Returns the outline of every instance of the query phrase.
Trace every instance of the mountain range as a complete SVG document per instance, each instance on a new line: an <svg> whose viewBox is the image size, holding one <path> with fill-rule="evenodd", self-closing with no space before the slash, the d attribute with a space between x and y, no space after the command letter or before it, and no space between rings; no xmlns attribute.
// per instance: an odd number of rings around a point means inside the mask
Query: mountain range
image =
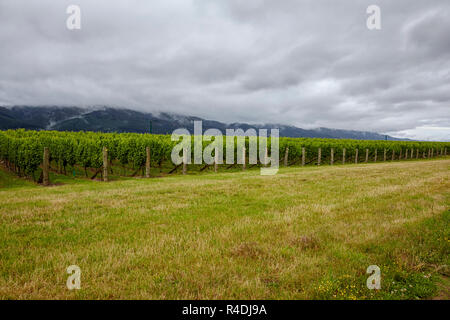
<svg viewBox="0 0 450 320"><path fill-rule="evenodd" d="M203 131L213 127L225 133L225 129L241 129L246 130L250 128L261 129L279 128L280 136L292 137L328 138L370 140L404 140L372 132L324 128L310 129L304 129L293 126L274 124L263 124L233 123L229 124L217 121L207 120L196 117L163 112L155 114L126 109L107 107L92 107L88 108L76 107L46 106L10 106L4 107L0 106L0 130L22 128L36 130L81 131L124 132L149 133L162 134L171 134L175 129L185 128L193 133L193 122L201 119L203 123Z"/></svg>

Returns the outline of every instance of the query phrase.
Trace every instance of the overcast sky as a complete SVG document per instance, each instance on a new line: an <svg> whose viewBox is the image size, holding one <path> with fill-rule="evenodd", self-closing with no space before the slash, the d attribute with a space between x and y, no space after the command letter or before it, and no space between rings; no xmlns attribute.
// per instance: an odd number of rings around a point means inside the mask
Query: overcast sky
<svg viewBox="0 0 450 320"><path fill-rule="evenodd" d="M0 0L0 105L105 105L131 108L150 112L167 111L227 122L243 121L247 122L292 124L304 128L321 127L375 131L408 138L450 140L450 0L442 0L153 0L149 1L137 0ZM66 9L71 3L81 7L81 30L67 30L66 25ZM381 8L381 30L368 30L366 8L374 3Z"/></svg>

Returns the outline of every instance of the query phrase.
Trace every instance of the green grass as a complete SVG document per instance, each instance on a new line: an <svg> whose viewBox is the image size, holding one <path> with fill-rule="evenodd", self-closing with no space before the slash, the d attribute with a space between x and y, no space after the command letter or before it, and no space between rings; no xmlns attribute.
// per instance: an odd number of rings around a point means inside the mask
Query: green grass
<svg viewBox="0 0 450 320"><path fill-rule="evenodd" d="M260 176L258 169L241 172L182 176L148 179L123 179L107 183L54 175L51 179L58 185L45 188L0 171L0 299L314 299L402 299L449 298L448 285L450 246L450 160L298 168L282 168L277 176ZM66 287L66 268L74 263L82 269L81 290L69 291ZM368 265L377 265L381 268L382 286L380 291L367 290L366 285Z"/></svg>
<svg viewBox="0 0 450 320"><path fill-rule="evenodd" d="M6 188L10 189L11 188L15 188L27 186L31 186L34 184L33 183L25 179L19 179L18 177L14 176L11 174L2 170L0 170L0 190L2 190Z"/></svg>

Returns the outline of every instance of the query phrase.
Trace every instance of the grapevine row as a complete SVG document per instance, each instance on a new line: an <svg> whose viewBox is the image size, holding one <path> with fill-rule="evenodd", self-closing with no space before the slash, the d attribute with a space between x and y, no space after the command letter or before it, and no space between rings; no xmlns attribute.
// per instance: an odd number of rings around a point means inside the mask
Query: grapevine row
<svg viewBox="0 0 450 320"><path fill-rule="evenodd" d="M113 161L119 165L138 170L146 164L146 147L151 149L151 167L161 167L162 163L170 162L172 149L179 141L172 141L170 135L160 135L129 133L60 132L56 131L35 131L20 129L15 130L0 131L0 159L12 170L21 175L34 177L42 162L44 146L50 150L50 161L64 173L68 167L80 166L87 173L88 169L99 169L103 166L102 151L103 147L107 147L109 160ZM316 163L320 152L320 163L330 163L332 151L336 163L343 158L343 151L348 162L364 162L366 155L373 161L376 156L382 161L384 153L388 153L389 161L393 157L397 159L405 157L412 158L423 157L427 158L431 156L430 151L434 155L447 155L447 150L450 146L448 142L385 141L384 141L352 140L297 138L279 138L280 165L287 154L286 164L299 164L303 158L304 164ZM227 150L224 136L223 152L224 156ZM203 141L203 148L212 142ZM246 145L248 150L249 141L247 136ZM270 156L270 138L268 148Z"/></svg>

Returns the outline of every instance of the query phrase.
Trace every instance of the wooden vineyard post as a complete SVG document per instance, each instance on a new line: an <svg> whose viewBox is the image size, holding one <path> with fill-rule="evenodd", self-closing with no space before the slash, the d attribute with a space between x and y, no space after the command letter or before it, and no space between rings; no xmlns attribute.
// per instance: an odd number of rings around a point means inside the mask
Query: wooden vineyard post
<svg viewBox="0 0 450 320"><path fill-rule="evenodd" d="M215 149L214 162L214 170L216 174L218 171L218 161L219 159L218 148Z"/></svg>
<svg viewBox="0 0 450 320"><path fill-rule="evenodd" d="M406 149L405 155L405 159L409 159L408 158L409 149Z"/></svg>
<svg viewBox="0 0 450 320"><path fill-rule="evenodd" d="M434 148L432 148L431 151L431 158L435 157L434 156Z"/></svg>
<svg viewBox="0 0 450 320"><path fill-rule="evenodd" d="M428 158L430 158L431 154L431 149L428 149Z"/></svg>
<svg viewBox="0 0 450 320"><path fill-rule="evenodd" d="M387 151L388 150L384 149L384 162L386 162L387 158Z"/></svg>
<svg viewBox="0 0 450 320"><path fill-rule="evenodd" d="M288 164L288 159L289 151L289 147L286 147L285 155L284 160L284 166L286 166L287 168Z"/></svg>
<svg viewBox="0 0 450 320"><path fill-rule="evenodd" d="M375 149L374 162L377 162L377 153L378 153L377 149Z"/></svg>
<svg viewBox="0 0 450 320"><path fill-rule="evenodd" d="M395 150L393 150L392 153L392 161L396 160L395 159Z"/></svg>
<svg viewBox="0 0 450 320"><path fill-rule="evenodd" d="M331 148L330 155L330 164L333 165L334 163L334 148Z"/></svg>
<svg viewBox="0 0 450 320"><path fill-rule="evenodd" d="M185 175L187 174L187 152L186 148L183 148L183 171L182 169L183 175Z"/></svg>
<svg viewBox="0 0 450 320"><path fill-rule="evenodd" d="M419 148L417 148L416 151L416 159L419 159Z"/></svg>
<svg viewBox="0 0 450 320"><path fill-rule="evenodd" d="M305 166L306 156L306 151L304 147L302 149L302 166Z"/></svg>
<svg viewBox="0 0 450 320"><path fill-rule="evenodd" d="M108 149L105 147L103 147L103 181L106 182L108 181Z"/></svg>
<svg viewBox="0 0 450 320"><path fill-rule="evenodd" d="M427 158L426 157L426 152L424 151L422 151L423 159Z"/></svg>
<svg viewBox="0 0 450 320"><path fill-rule="evenodd" d="M43 162L43 184L44 186L48 186L49 184L49 149L48 147L44 147Z"/></svg>
<svg viewBox="0 0 450 320"><path fill-rule="evenodd" d="M445 156L447 156L447 148L445 148L444 153Z"/></svg>
<svg viewBox="0 0 450 320"><path fill-rule="evenodd" d="M243 171L246 170L246 149L244 145L243 150L243 165L242 169Z"/></svg>
<svg viewBox="0 0 450 320"><path fill-rule="evenodd" d="M318 164L316 164L320 166L321 164L321 159L322 149L320 148L318 148Z"/></svg>
<svg viewBox="0 0 450 320"><path fill-rule="evenodd" d="M264 159L264 167L267 167L268 163L268 149L266 146L265 150Z"/></svg>
<svg viewBox="0 0 450 320"><path fill-rule="evenodd" d="M369 153L369 149L366 149L365 163L368 163Z"/></svg>
<svg viewBox="0 0 450 320"><path fill-rule="evenodd" d="M342 164L345 164L346 158L346 148L343 148L343 153Z"/></svg>
<svg viewBox="0 0 450 320"><path fill-rule="evenodd" d="M355 164L359 163L358 162L359 153L358 155L359 152L359 149L356 149L355 152Z"/></svg>
<svg viewBox="0 0 450 320"><path fill-rule="evenodd" d="M151 161L150 156L151 156L150 153L150 147L146 147L146 178L150 178L150 159Z"/></svg>

